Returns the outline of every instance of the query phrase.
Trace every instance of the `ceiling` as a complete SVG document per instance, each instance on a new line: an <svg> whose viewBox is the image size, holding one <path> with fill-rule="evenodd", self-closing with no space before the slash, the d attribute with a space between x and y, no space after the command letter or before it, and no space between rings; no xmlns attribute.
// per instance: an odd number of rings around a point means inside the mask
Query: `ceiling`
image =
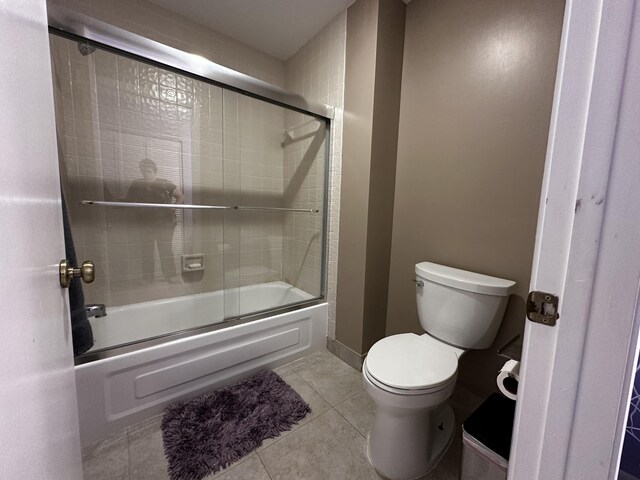
<svg viewBox="0 0 640 480"><path fill-rule="evenodd" d="M285 61L326 25L340 12L352 4L356 0L188 0L184 1L172 0L151 0L152 2L198 23Z"/></svg>

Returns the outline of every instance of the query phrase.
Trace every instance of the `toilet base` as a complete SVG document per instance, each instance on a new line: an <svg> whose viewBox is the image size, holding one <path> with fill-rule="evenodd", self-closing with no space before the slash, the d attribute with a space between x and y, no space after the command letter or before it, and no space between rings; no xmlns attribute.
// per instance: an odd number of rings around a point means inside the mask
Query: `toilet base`
<svg viewBox="0 0 640 480"><path fill-rule="evenodd" d="M398 476L393 465L376 465L376 462L372 459L370 447L370 436L367 437L367 445L366 452L367 458L378 474L387 479L392 480L416 480L426 475L434 469L447 451L452 442L455 425L455 416L451 407L447 402L439 407L437 411L432 414L429 430L427 434L428 442L428 447L424 453L426 460L424 457L416 459L414 471L410 472L407 468L407 464L403 461L400 468L403 472L402 476ZM396 442L396 447L406 449L408 445L402 445Z"/></svg>

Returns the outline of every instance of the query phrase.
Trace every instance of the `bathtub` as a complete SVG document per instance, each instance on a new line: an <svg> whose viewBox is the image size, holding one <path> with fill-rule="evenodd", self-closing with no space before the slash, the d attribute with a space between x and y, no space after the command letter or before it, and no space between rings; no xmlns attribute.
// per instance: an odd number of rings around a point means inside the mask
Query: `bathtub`
<svg viewBox="0 0 640 480"><path fill-rule="evenodd" d="M253 312L268 310L292 303L314 299L311 295L283 282L272 282L229 290L110 308L106 317L91 320L97 342L92 351L127 342L161 336L173 332L207 326L214 329L200 333L196 331L157 341L161 343L145 347L145 343L128 347L130 351L75 366L81 442L85 445L159 413L170 403L228 384L264 368L274 368L325 347L328 309L326 302L317 302L250 320L235 320L224 324L222 311L243 315Z"/></svg>
<svg viewBox="0 0 640 480"><path fill-rule="evenodd" d="M178 297L117 307L109 307L106 317L90 319L95 341L91 351L98 350L194 328L222 323L225 318L242 316L313 299L312 295L281 281L278 281L230 289Z"/></svg>

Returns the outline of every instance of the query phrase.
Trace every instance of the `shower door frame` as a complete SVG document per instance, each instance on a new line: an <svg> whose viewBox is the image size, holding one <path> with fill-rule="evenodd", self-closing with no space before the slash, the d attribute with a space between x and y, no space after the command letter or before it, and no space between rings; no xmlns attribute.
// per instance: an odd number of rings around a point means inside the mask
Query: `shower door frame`
<svg viewBox="0 0 640 480"><path fill-rule="evenodd" d="M322 103L309 100L302 96L215 63L199 55L188 53L116 27L57 5L48 5L49 31L77 41L86 41L100 48L184 74L209 83L277 105L329 121L334 118L334 108Z"/></svg>
<svg viewBox="0 0 640 480"><path fill-rule="evenodd" d="M222 322L181 330L83 354L75 358L75 364L79 365L132 352L197 334L210 332L297 310L326 302L327 282L327 269L329 185L332 122L335 115L334 108L325 104L309 100L302 96L225 67L198 55L185 52L116 27L57 5L49 4L47 8L49 33L78 42L88 43L106 51L175 72L203 82L312 117L322 123L325 129L323 204L321 251L320 294L316 298L263 311L226 318Z"/></svg>

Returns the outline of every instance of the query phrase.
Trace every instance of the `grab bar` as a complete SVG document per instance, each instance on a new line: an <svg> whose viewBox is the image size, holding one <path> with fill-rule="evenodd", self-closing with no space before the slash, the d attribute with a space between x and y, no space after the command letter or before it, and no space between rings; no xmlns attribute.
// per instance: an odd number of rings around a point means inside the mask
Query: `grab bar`
<svg viewBox="0 0 640 480"><path fill-rule="evenodd" d="M161 204L151 203L129 202L106 201L86 200L82 200L81 203L85 205L97 205L111 207L130 207L157 208L192 209L234 210L255 210L278 211L300 212L309 213L318 213L320 209L306 209L292 208L270 207L244 206L231 206L209 205L174 204Z"/></svg>

